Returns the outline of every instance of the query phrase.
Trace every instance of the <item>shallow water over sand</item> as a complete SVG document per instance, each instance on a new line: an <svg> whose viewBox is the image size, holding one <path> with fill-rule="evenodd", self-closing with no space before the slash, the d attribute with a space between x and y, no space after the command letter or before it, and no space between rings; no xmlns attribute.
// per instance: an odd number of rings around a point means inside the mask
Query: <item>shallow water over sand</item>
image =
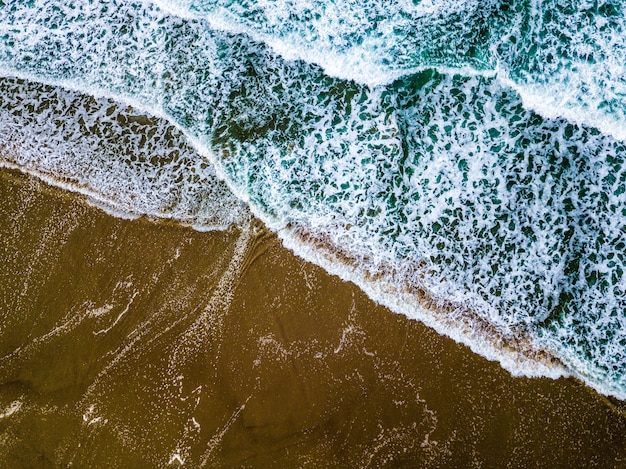
<svg viewBox="0 0 626 469"><path fill-rule="evenodd" d="M508 372L422 325L378 306L356 288L295 257L256 221L248 229L203 233L169 223L116 219L84 203L80 197L47 186L33 178L3 169L0 175L0 355L0 465L7 467L178 467L271 467L341 467L620 467L626 463L626 420L614 405L575 380L512 378Z"/></svg>

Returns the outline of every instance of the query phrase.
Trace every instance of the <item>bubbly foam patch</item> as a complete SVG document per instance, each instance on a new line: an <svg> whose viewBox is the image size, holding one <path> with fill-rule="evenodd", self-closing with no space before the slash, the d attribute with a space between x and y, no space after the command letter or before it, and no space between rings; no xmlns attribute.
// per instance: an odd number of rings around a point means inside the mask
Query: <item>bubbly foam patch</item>
<svg viewBox="0 0 626 469"><path fill-rule="evenodd" d="M534 36L554 45L553 37L573 31L580 8L552 22L544 14L549 2L514 7L507 2L465 3L474 10L465 23L437 21L459 13L458 2L419 4L425 21L439 26L419 32L421 64L455 66L472 62L479 50L504 75L486 76L442 73L429 69L383 86L372 87L328 76L318 65L285 59L257 39L265 37L218 30L212 10L190 18L169 14L150 3L110 2L76 2L68 6L51 0L36 0L25 5L12 4L1 9L0 67L5 74L21 75L127 101L169 120L196 149L209 155L231 190L298 251L326 266L331 258L345 278L355 279L372 296L402 312L419 318L519 373L537 375L529 349L555 354L571 372L604 393L626 397L626 337L624 330L625 178L623 167L624 145L620 140L621 76L603 65L602 54L615 66L622 50L589 35L590 44L602 45L589 65L608 86L587 93L577 80L582 51L558 57L555 71L532 56ZM545 118L527 109L528 89L540 96L569 92L576 100L561 100L554 115L576 114L577 119ZM335 53L350 54L360 38L349 35L379 7L367 5L346 28L329 20L328 32L336 29L336 44L349 48ZM486 7L498 9L506 35L479 28L478 19ZM453 305L437 316L418 311L416 291L426 291L433 305ZM621 9L609 10L597 3L598 18L608 17L607 39L619 30ZM269 12L249 3L232 5L254 19ZM383 45L393 44L395 31L384 36L368 30L363 33ZM530 58L515 56L515 47L499 48L502 43L517 44ZM463 52L473 36L481 41L473 52ZM380 47L365 58L386 57L387 51ZM181 166L182 181L188 180L191 163ZM541 28L529 24L538 13L542 19ZM323 9L342 8L350 4L337 2ZM126 185L128 174L121 171L119 184ZM195 3L173 5L191 11ZM457 33L465 39L447 43ZM601 22L588 25L590 35ZM325 250L336 255L315 257ZM279 30L266 33L280 38Z"/></svg>
<svg viewBox="0 0 626 469"><path fill-rule="evenodd" d="M380 0L365 2L342 0L330 2L314 0L276 2L263 0L248 1L156 0L156 4L173 14L207 20L214 28L246 34L269 45L285 58L302 60L320 65L331 75L371 85L387 83L406 73L434 67L471 68L477 70L497 70L502 80L517 88L526 106L549 118L565 117L577 123L595 126L619 139L626 140L626 70L626 46L622 39L626 30L626 19L622 2L609 0L594 2L562 2L558 0L521 2L509 0L471 1L432 0L391 2Z"/></svg>
<svg viewBox="0 0 626 469"><path fill-rule="evenodd" d="M596 127L603 132L626 141L626 45L623 39L626 28L626 14L623 1L603 0L595 2L562 2L558 0L541 1L532 0L524 17L514 23L498 43L493 43L491 49L501 69L512 81L523 97L526 104L548 118L565 117L571 121Z"/></svg>
<svg viewBox="0 0 626 469"><path fill-rule="evenodd" d="M131 108L106 99L99 99L58 88L16 79L0 79L0 164L15 166L43 177L55 184L86 194L94 203L116 214L136 216L141 215L173 219L205 229L225 228L247 218L247 210L216 176L212 165L194 151L180 132L166 121L144 115Z"/></svg>
<svg viewBox="0 0 626 469"><path fill-rule="evenodd" d="M268 45L287 60L299 59L320 65L331 75L373 85L387 82L408 71L438 64L444 66L472 65L480 69L489 66L489 34L476 34L500 28L508 14L500 9L496 1L434 1L360 2L345 0L330 2L315 0L277 2L264 0L247 1L155 0L154 4L173 14L183 17L207 20L215 29L245 34Z"/></svg>

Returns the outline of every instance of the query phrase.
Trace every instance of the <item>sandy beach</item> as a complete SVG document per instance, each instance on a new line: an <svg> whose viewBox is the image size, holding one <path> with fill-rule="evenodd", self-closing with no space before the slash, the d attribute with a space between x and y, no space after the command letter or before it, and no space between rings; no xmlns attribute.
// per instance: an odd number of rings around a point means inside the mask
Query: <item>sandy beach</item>
<svg viewBox="0 0 626 469"><path fill-rule="evenodd" d="M359 289L294 256L259 221L244 229L201 233L172 223L115 218L87 204L82 197L56 189L15 171L1 170L0 175L0 377L0 467L54 467L550 467L626 467L626 420L620 404L602 397L574 379L521 379L417 322L395 314L369 300Z"/></svg>

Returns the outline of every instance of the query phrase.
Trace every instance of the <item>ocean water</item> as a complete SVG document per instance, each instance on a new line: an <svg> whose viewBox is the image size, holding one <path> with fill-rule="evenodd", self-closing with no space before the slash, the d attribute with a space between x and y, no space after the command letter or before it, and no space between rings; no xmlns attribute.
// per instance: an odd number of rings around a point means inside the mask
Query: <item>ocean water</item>
<svg viewBox="0 0 626 469"><path fill-rule="evenodd" d="M373 298L397 312L422 321L517 374L531 376L575 376L602 393L626 399L626 167L626 47L623 42L626 16L622 2L510 1L298 1L215 1L31 0L24 2L0 0L0 139L2 164L38 175L55 184L86 194L96 204L118 215L172 218L205 230L246 223L251 213L262 219L296 253L357 284Z"/></svg>

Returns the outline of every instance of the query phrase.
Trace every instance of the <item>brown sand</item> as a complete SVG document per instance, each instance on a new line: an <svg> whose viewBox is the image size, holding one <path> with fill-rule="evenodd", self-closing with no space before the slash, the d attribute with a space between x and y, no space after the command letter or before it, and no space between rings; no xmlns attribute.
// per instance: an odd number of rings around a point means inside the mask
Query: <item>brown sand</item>
<svg viewBox="0 0 626 469"><path fill-rule="evenodd" d="M4 170L0 174L0 389L0 467L178 467L290 467L626 467L626 420L615 406L576 381L515 378L499 367L418 323L392 313L369 300L358 289L297 258L258 223L249 230L205 233L170 224L116 219L86 204L78 197L47 186L30 177Z"/></svg>

